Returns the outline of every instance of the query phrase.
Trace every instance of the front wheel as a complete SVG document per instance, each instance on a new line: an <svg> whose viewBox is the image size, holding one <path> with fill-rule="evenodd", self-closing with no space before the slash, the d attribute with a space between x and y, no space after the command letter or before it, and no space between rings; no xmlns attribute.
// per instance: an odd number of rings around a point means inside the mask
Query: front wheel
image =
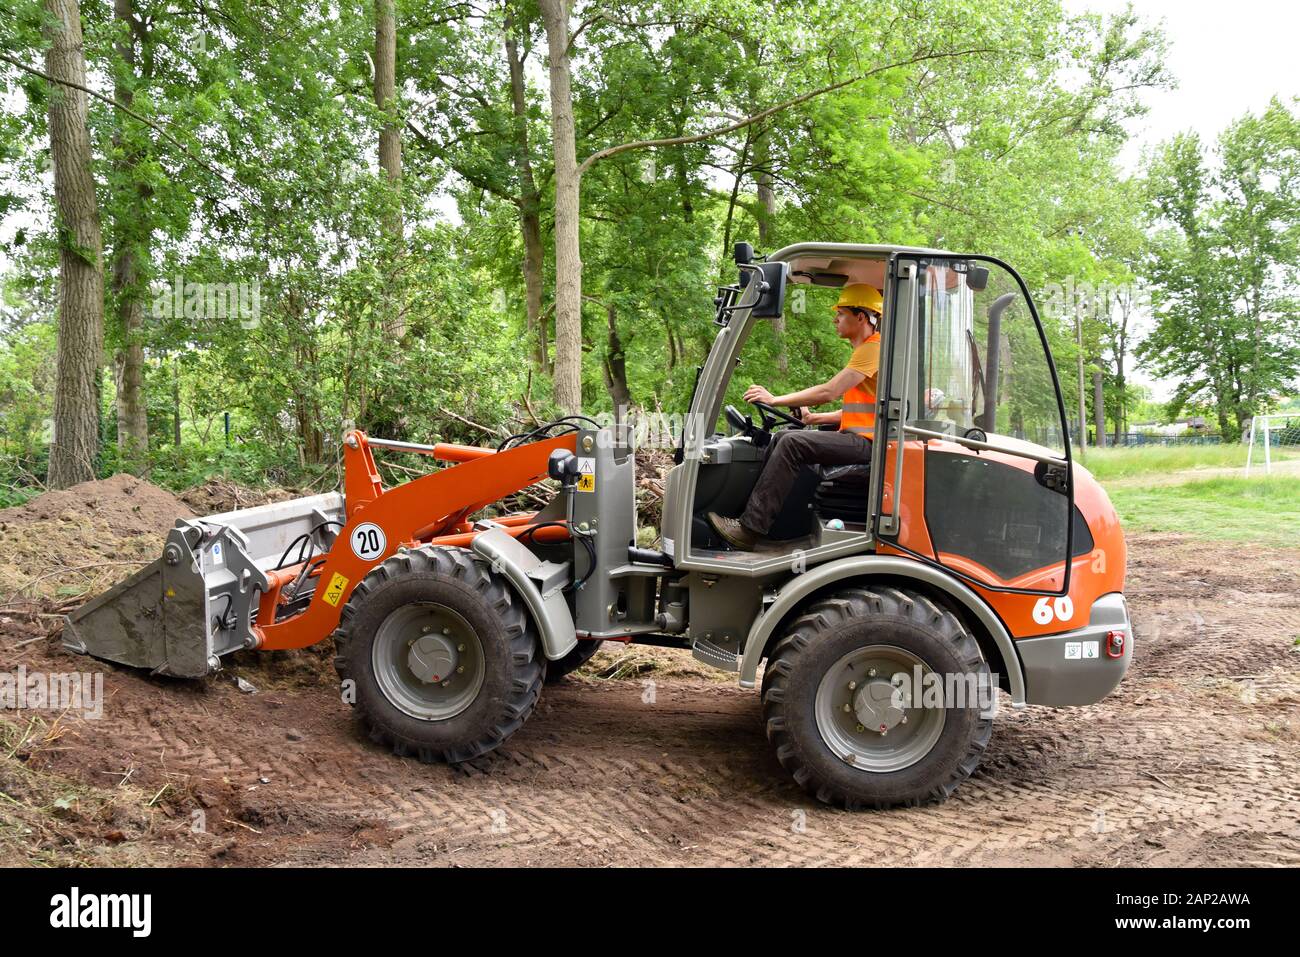
<svg viewBox="0 0 1300 957"><path fill-rule="evenodd" d="M466 762L494 749L519 728L536 707L546 668L528 618L502 579L482 561L463 549L426 546L396 554L375 567L354 589L334 636L337 648L335 661L345 695L370 738L400 755L414 754L424 761Z"/></svg>
<svg viewBox="0 0 1300 957"><path fill-rule="evenodd" d="M991 736L996 687L976 642L953 616L921 593L890 587L849 588L814 602L791 624L772 651L764 677L762 699L767 732L781 762L803 788L822 801L851 808L911 805L946 799L977 766Z"/></svg>

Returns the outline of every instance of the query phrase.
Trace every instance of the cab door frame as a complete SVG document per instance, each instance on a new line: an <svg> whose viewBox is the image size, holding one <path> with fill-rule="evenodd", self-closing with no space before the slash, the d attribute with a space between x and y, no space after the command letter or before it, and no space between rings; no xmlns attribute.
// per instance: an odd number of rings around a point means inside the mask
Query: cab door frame
<svg viewBox="0 0 1300 957"><path fill-rule="evenodd" d="M908 251L891 255L886 273L889 288L886 294L888 340L882 355L882 387L878 393L877 421L872 463L872 480L869 495L869 520L875 540L986 591L1050 597L1068 596L1073 562L1075 511L1071 437L1057 369L1036 307L1023 279L1010 265L994 257L978 254L920 253ZM914 390L921 319L922 268L934 262L990 262L1013 277L1030 312L1049 371L1066 448L1064 457L1038 454L1026 449L1005 447L994 441L981 441L959 435L938 433L906 424ZM906 456L900 453L909 437L924 442L935 439L953 442L976 451L989 450L1042 463L1051 468L1062 469L1066 477L1065 546L1060 590L1018 588L984 581L940 563L935 555L927 555L899 544L903 487ZM890 450L895 450L891 472L893 494L889 511L883 511L885 472Z"/></svg>

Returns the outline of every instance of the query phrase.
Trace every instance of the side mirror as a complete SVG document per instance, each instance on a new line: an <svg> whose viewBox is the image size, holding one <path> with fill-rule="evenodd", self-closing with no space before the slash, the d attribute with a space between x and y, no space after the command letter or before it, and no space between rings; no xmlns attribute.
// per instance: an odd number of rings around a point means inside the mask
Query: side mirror
<svg viewBox="0 0 1300 957"><path fill-rule="evenodd" d="M990 273L987 267L975 265L971 264L967 274L967 286L974 291L983 291L987 286Z"/></svg>
<svg viewBox="0 0 1300 957"><path fill-rule="evenodd" d="M752 263L754 259L754 249L751 243L745 242L736 242L734 245L734 260L737 265L744 265Z"/></svg>
<svg viewBox="0 0 1300 957"><path fill-rule="evenodd" d="M760 263L756 267L763 281L759 298L751 309L751 315L757 318L777 318L782 315L790 265L784 261Z"/></svg>

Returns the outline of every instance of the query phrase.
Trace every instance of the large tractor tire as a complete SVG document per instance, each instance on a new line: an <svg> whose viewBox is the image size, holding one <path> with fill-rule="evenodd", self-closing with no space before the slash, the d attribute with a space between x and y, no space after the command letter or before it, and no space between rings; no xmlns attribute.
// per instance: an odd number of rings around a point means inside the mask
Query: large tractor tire
<svg viewBox="0 0 1300 957"><path fill-rule="evenodd" d="M522 726L536 706L547 667L528 617L500 576L494 575L487 564L463 549L425 546L396 554L375 567L354 589L334 636L337 648L335 662L345 696L369 737L400 756L415 755L423 762L465 762L491 752Z"/></svg>
<svg viewBox="0 0 1300 957"><path fill-rule="evenodd" d="M789 625L771 652L764 677L762 701L767 733L780 761L800 786L823 802L851 809L919 804L946 799L976 768L992 734L991 705L996 688L977 643L951 614L920 593L890 586L848 588L815 601ZM979 691L960 700L949 692L948 674ZM922 684L938 684L942 697L939 707L933 694L916 698L916 673Z"/></svg>
<svg viewBox="0 0 1300 957"><path fill-rule="evenodd" d="M581 667L591 659L603 644L601 640L580 640L568 653L557 659L548 662L545 683L550 684L558 682L565 676Z"/></svg>

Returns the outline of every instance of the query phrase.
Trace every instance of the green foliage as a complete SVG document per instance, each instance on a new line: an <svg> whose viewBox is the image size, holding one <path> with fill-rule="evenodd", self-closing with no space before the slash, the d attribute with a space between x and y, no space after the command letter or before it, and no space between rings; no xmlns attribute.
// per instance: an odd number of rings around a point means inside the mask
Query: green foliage
<svg viewBox="0 0 1300 957"><path fill-rule="evenodd" d="M1300 119L1275 99L1261 116L1246 115L1218 138L1215 169L1207 166L1204 147L1194 135L1179 136L1159 150L1151 176L1151 195L1162 224L1146 269L1155 291L1156 327L1138 351L1153 372L1180 382L1172 403L1173 411L1200 400L1212 406L1224 438L1237 438L1254 415L1267 410L1280 397L1294 393L1300 360L1300 301L1294 293L1300 276Z"/></svg>
<svg viewBox="0 0 1300 957"><path fill-rule="evenodd" d="M107 5L83 5L88 63L99 89L126 92L145 123L94 99L89 110L109 268L133 248L141 255L136 283L108 290L102 469L118 468L113 364L129 341L118 307L142 301L151 475L172 486L220 473L240 481L313 482L334 467L340 433L350 425L398 438L483 443L548 410L550 356L536 357L552 311L552 167L544 36L532 0L501 0L480 8L412 0L398 5L397 103L385 113L373 103L373 6L233 2L187 9L137 1L138 28L129 33ZM747 239L766 252L800 240L906 243L989 253L1013 263L1035 293L1064 280L1123 288L1144 271L1162 286L1161 312L1193 325L1222 316L1223 340L1261 342L1242 379L1241 410L1274 401L1297 361L1285 346L1288 277L1240 254L1254 247L1268 263L1284 264L1295 244L1290 114L1281 107L1235 126L1221 143L1221 171L1211 177L1187 144L1169 148L1147 190L1119 173L1116 158L1145 90L1166 85L1162 36L1131 14L1070 16L1056 0L1014 0L803 4L664 0L654 3L575 3L572 82L579 159L621 144L696 136L837 83L841 87L717 136L621 153L590 166L582 180L584 407L595 414L625 395L642 407L681 413L712 338L715 284L734 281L730 244ZM0 218L24 217L5 253L12 263L0 312L0 476L41 475L50 405L56 252L44 127L47 84L0 64L0 93L17 107L0 118ZM828 320L833 291L810 289L801 308L754 330L728 401L752 382L789 392L830 377L848 356ZM1124 373L1136 339L1122 301L1082 318L1083 360L1106 373L1106 410L1113 421L1130 420L1143 397ZM1159 344L1183 335L1164 319L1147 354L1156 369L1188 383L1184 404L1217 400L1220 375L1193 370L1195 356ZM0 38L26 63L41 61L40 2L21 0L0 14ZM526 315L523 220L533 209L544 251L541 316ZM1068 402L1076 404L1074 315L1043 315ZM256 294L256 316L190 310L188 290L220 287ZM1021 384L1008 414L1029 425L1054 418L1044 372ZM380 128L397 118L402 124L402 181L390 184L374 162ZM1255 293L1204 300L1189 295L1206 277ZM505 53L507 35L522 61L521 110L517 115ZM1012 356L1039 352L1024 318L1007 333ZM1168 228L1149 252L1148 223L1157 217ZM134 36L134 66L117 48ZM1292 224L1273 236L1268 221Z"/></svg>
<svg viewBox="0 0 1300 957"><path fill-rule="evenodd" d="M40 481L47 471L53 400L55 334L52 323L34 322L13 329L0 342L0 429L0 507L20 502L41 490Z"/></svg>

